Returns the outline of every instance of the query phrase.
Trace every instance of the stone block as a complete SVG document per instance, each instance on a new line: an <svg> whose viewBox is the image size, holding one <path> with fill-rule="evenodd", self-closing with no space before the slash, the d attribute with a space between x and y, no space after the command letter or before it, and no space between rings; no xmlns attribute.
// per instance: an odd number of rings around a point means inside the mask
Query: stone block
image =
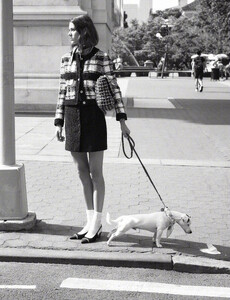
<svg viewBox="0 0 230 300"><path fill-rule="evenodd" d="M94 10L98 10L98 9L102 10L106 10L106 0L93 0L92 3L92 7Z"/></svg>
<svg viewBox="0 0 230 300"><path fill-rule="evenodd" d="M24 89L16 89L15 96L15 103L18 104L28 104L28 110L30 104L31 108L35 106L32 105L37 104L41 105L46 104L53 104L52 109L56 104L57 103L58 87L57 90L52 90L46 89L40 90L42 89L30 89L32 90Z"/></svg>
<svg viewBox="0 0 230 300"><path fill-rule="evenodd" d="M94 1L90 0L81 0L79 4L80 4L81 8L87 10L88 12L88 9L92 9L92 2Z"/></svg>
<svg viewBox="0 0 230 300"><path fill-rule="evenodd" d="M14 46L19 46L17 45L23 46L27 45L28 41L28 27L14 27Z"/></svg>
<svg viewBox="0 0 230 300"><path fill-rule="evenodd" d="M69 47L65 46L15 46L15 73L55 73L55 74L59 73L60 64L61 56L65 54L65 53L69 51Z"/></svg>
<svg viewBox="0 0 230 300"><path fill-rule="evenodd" d="M41 26L43 27L37 26L32 26L28 28L28 46L37 46L37 45L41 46L46 45L51 46L49 45L59 46L61 43L62 37L62 33L59 27Z"/></svg>
<svg viewBox="0 0 230 300"><path fill-rule="evenodd" d="M15 7L16 5L21 6L28 6L26 5L35 6L45 6L43 5L50 6L71 6L78 5L78 0L43 0L14 0L13 2Z"/></svg>
<svg viewBox="0 0 230 300"><path fill-rule="evenodd" d="M68 35L68 26L64 27L60 27L62 28L59 27L59 30L61 35L61 46L70 46L70 39Z"/></svg>
<svg viewBox="0 0 230 300"><path fill-rule="evenodd" d="M26 217L28 212L27 200L26 187L25 176L24 165L5 166L1 165L0 168L0 184L1 188L0 193L0 220L18 219L22 219Z"/></svg>

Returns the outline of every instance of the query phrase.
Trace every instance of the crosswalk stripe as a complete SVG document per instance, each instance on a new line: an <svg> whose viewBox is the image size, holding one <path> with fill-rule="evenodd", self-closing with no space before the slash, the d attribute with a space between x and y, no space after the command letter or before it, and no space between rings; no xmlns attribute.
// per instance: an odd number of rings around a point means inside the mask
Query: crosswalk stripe
<svg viewBox="0 0 230 300"><path fill-rule="evenodd" d="M0 285L0 289L36 289L36 285Z"/></svg>
<svg viewBox="0 0 230 300"><path fill-rule="evenodd" d="M77 278L67 278L61 283L60 287L63 288L77 289L98 290L126 291L131 292L153 293L168 294L179 295L194 296L219 297L230 297L230 288L225 287L203 286L178 285L172 284L160 283L150 282L130 281L108 280L93 279Z"/></svg>

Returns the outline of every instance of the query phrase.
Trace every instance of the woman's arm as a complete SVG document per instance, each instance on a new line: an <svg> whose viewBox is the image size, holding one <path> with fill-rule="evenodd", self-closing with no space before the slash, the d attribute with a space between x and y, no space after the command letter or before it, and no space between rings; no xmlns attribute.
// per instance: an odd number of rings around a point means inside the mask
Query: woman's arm
<svg viewBox="0 0 230 300"><path fill-rule="evenodd" d="M56 134L58 141L64 141L64 138L62 134L62 128L64 124L64 101L66 93L66 81L63 76L64 72L64 61L62 57L60 71L59 90L57 103L56 108L54 124L56 127Z"/></svg>
<svg viewBox="0 0 230 300"><path fill-rule="evenodd" d="M126 124L125 120L124 119L120 119L120 122L121 130L125 138L126 136L126 138L130 135L130 131Z"/></svg>
<svg viewBox="0 0 230 300"><path fill-rule="evenodd" d="M103 62L104 72L104 74L108 76L113 86L113 90L115 99L115 106L116 116L116 120L119 121L122 119L127 120L127 115L125 109L124 103L123 102L121 93L120 88L118 85L117 80L114 73L113 68L113 64L111 60L107 54L105 54Z"/></svg>
<svg viewBox="0 0 230 300"><path fill-rule="evenodd" d="M123 102L121 93L120 88L118 85L117 80L114 73L113 68L113 64L111 60L108 55L105 55L104 60L104 71L107 76L111 79L111 82L113 86L113 90L115 99L115 101L116 120L119 121L120 121L121 130L123 134L126 138L130 135L130 131L126 124L125 120L127 120L127 115L125 109L124 103Z"/></svg>

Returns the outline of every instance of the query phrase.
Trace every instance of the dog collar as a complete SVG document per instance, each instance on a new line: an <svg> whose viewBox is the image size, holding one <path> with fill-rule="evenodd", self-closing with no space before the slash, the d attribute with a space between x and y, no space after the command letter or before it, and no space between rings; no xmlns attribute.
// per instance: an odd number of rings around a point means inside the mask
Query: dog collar
<svg viewBox="0 0 230 300"><path fill-rule="evenodd" d="M176 221L172 216L170 213L170 210L167 208L165 208L164 211L167 217L170 221L170 222L172 225L176 223Z"/></svg>

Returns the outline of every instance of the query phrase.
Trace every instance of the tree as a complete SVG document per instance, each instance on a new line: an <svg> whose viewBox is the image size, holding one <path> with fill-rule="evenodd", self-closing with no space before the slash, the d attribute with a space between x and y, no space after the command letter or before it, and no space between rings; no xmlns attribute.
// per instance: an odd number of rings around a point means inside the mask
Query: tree
<svg viewBox="0 0 230 300"><path fill-rule="evenodd" d="M143 47L143 40L144 30L143 26L139 25L137 20L135 19L130 21L130 25L129 27L125 29L121 28L116 29L113 34L112 41L112 50L113 52L112 57L116 57L119 55L124 59L122 60L126 62L130 65L134 65L136 64L135 59L131 56L135 53L133 52L136 51L141 50Z"/></svg>
<svg viewBox="0 0 230 300"><path fill-rule="evenodd" d="M230 52L230 44L229 46L230 38L229 34L230 18L230 0L201 0L197 8L198 13L197 18L197 23L202 29L204 36L205 40L205 44L207 49L212 48L213 52L216 53L226 52Z"/></svg>
<svg viewBox="0 0 230 300"><path fill-rule="evenodd" d="M181 11L177 9L170 9L163 11L158 11L150 16L147 22L139 24L137 20L131 20L129 28L124 29L122 28L115 31L113 39L113 50L116 56L119 54L131 65L135 64L133 58L124 46L125 45L135 56L139 63L143 64L145 60L151 59L156 67L167 49L168 54L167 56L168 68L175 67L179 69L191 69L191 55L195 53L199 49L205 53L211 53L215 54L222 53L230 54L230 37L229 33L230 23L230 0L195 0L196 8L196 12L193 17L187 17L181 14ZM172 24L171 31L160 39L156 37L156 34L161 32L162 25L165 24Z"/></svg>

